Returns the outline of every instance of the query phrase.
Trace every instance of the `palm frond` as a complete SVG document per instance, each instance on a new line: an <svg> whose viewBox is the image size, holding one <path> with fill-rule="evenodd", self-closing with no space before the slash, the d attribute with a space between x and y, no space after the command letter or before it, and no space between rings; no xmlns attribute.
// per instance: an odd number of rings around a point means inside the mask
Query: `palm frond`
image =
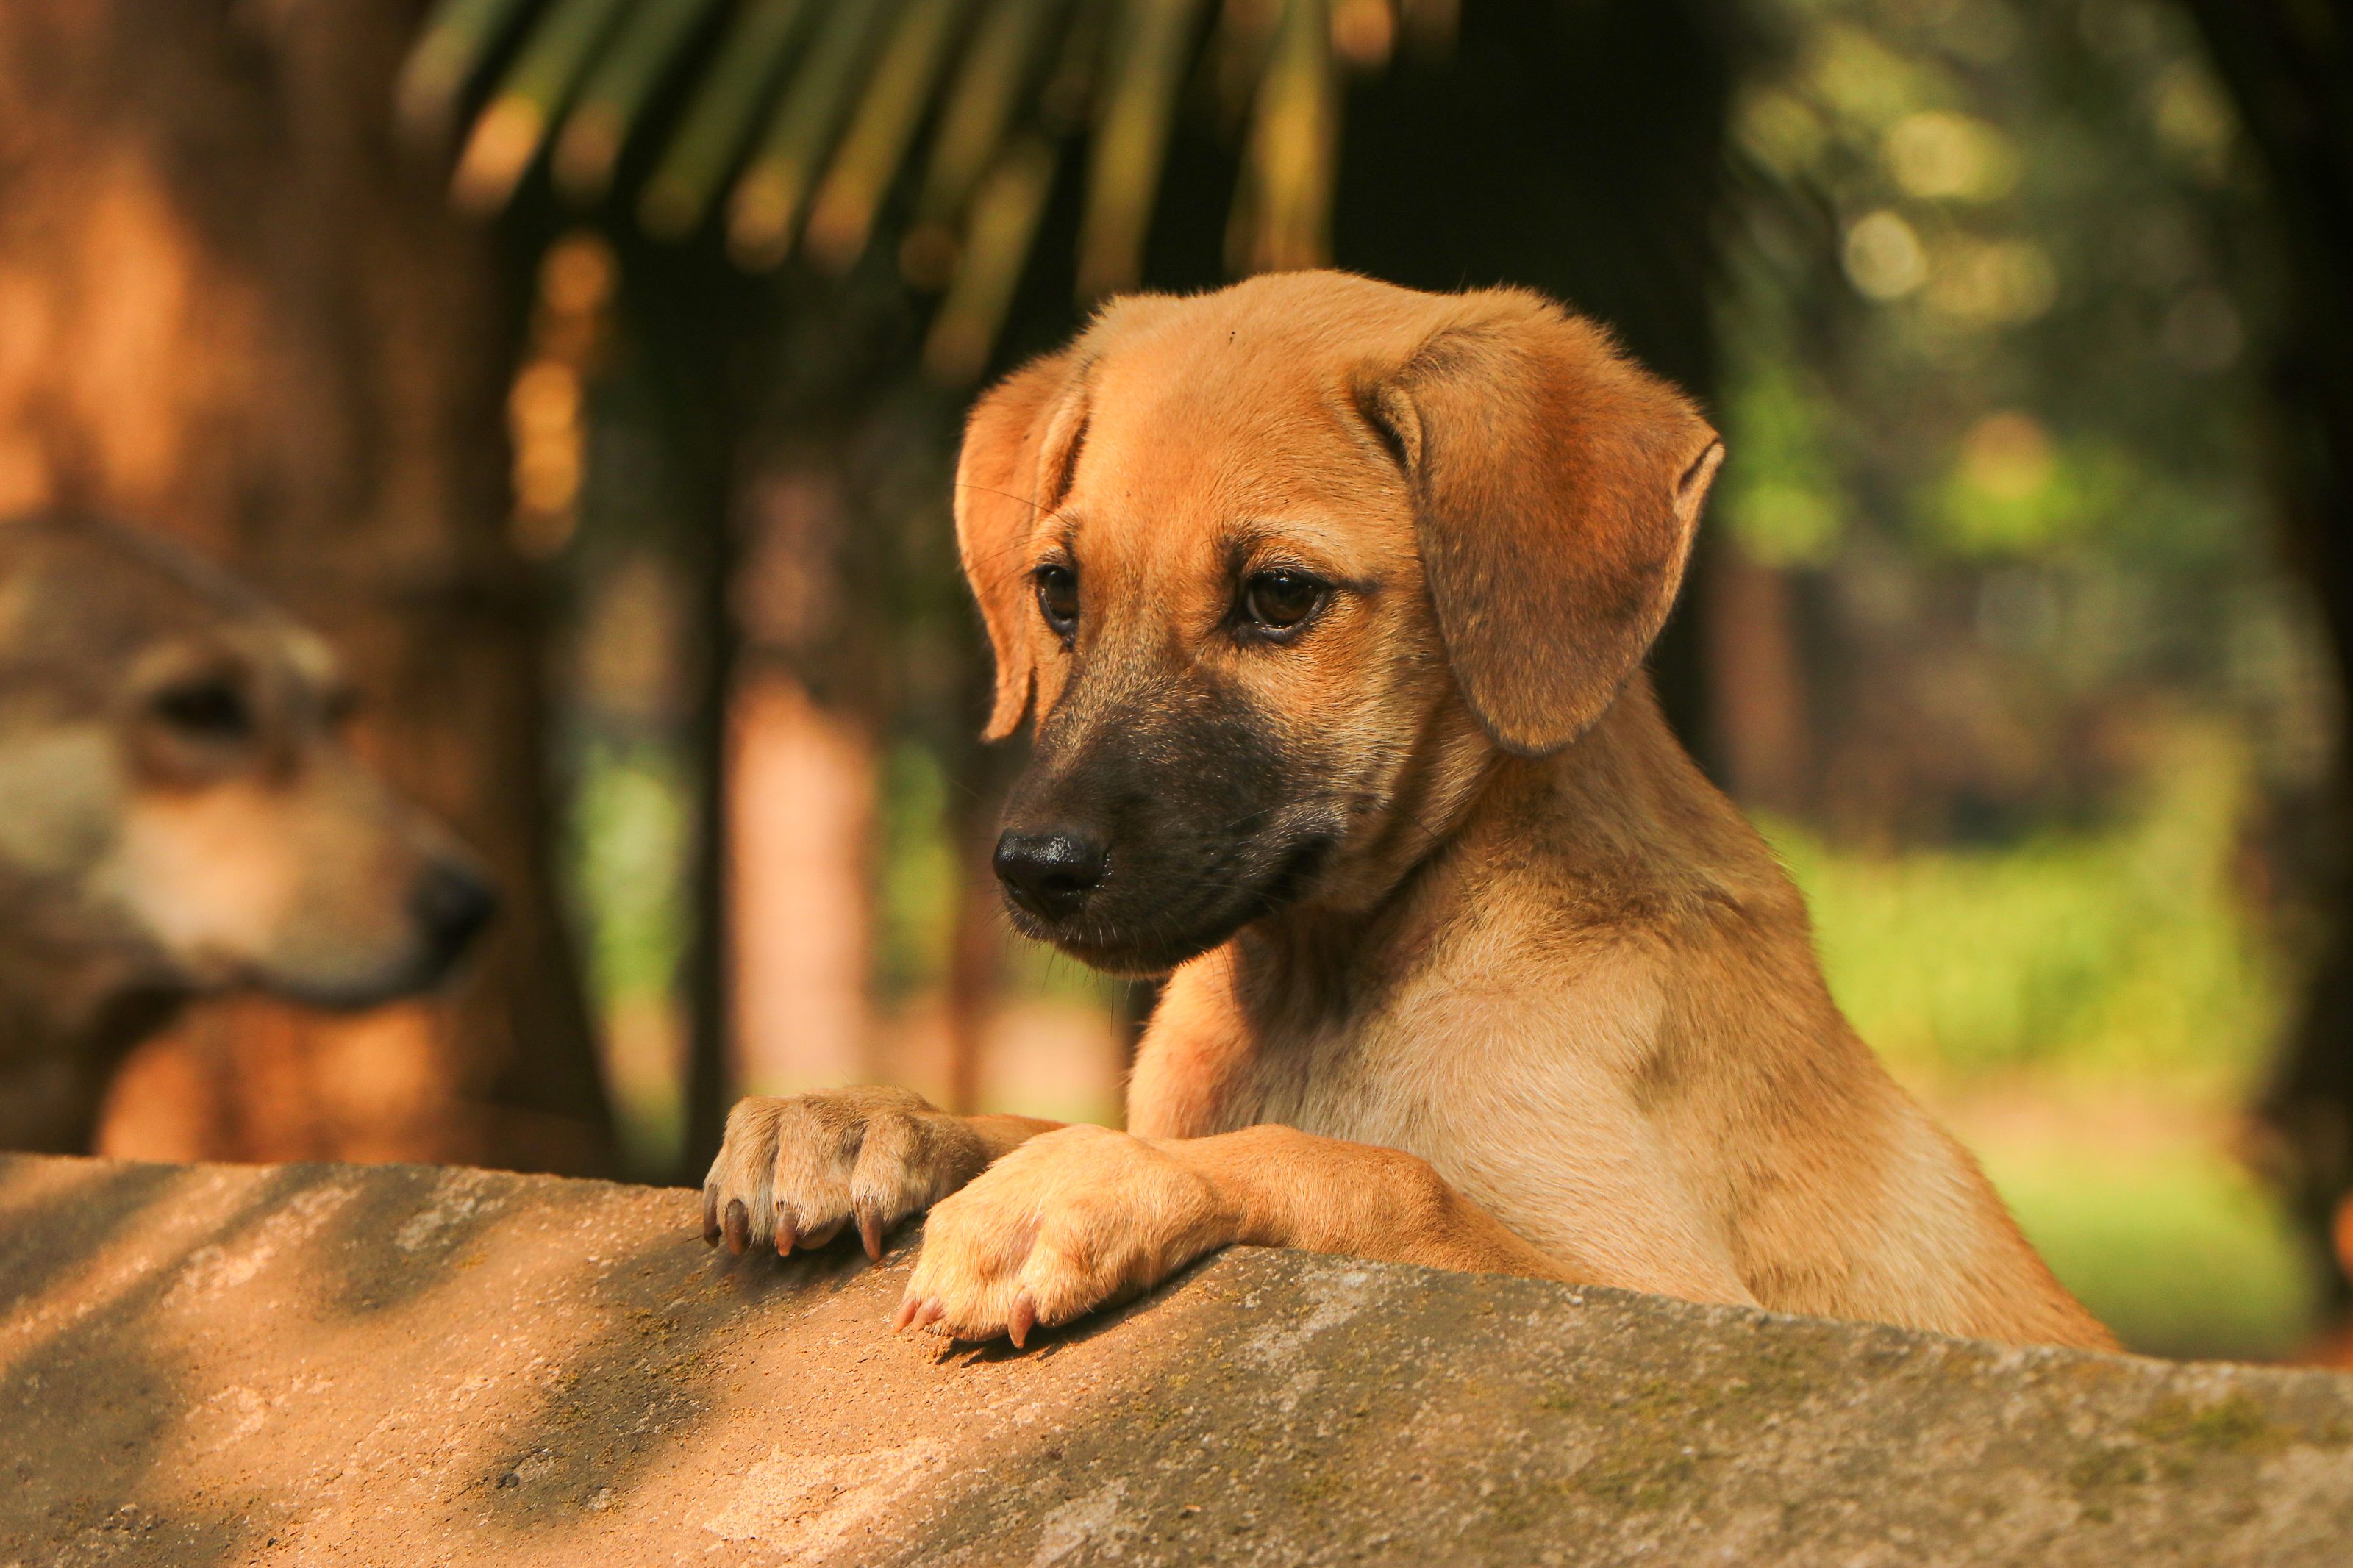
<svg viewBox="0 0 2353 1568"><path fill-rule="evenodd" d="M1329 259L1327 223L1336 136L1336 94L1332 58L1332 30L1325 0L1283 0L1269 62L1261 82L1242 185L1229 231L1228 265L1235 271L1280 270L1317 266Z"/></svg>
<svg viewBox="0 0 2353 1568"><path fill-rule="evenodd" d="M1113 63L1099 104L1090 165L1086 211L1080 239L1079 286L1082 296L1098 296L1133 286L1140 277L1143 242L1165 155L1176 94L1183 79L1199 0L1133 0L1124 7L1113 42Z"/></svg>
<svg viewBox="0 0 2353 1568"><path fill-rule="evenodd" d="M575 202L591 203L605 195L629 131L700 26L710 16L719 0L649 0L634 6L579 94L559 134L552 156L553 173L560 190Z"/></svg>
<svg viewBox="0 0 2353 1568"><path fill-rule="evenodd" d="M396 108L404 127L417 136L447 132L461 97L520 14L527 10L533 0L445 0L426 23L403 66L396 86Z"/></svg>
<svg viewBox="0 0 2353 1568"><path fill-rule="evenodd" d="M1191 80L1206 79L1245 146L1226 254L1237 272L1313 265L1327 255L1341 69L1378 68L1392 48L1426 49L1451 37L1457 0L1222 0L1213 27L1202 0L442 0L421 32L400 80L400 114L413 132L463 136L452 192L477 210L502 206L544 153L557 192L582 205L605 200L631 143L651 151L650 172L631 198L638 223L659 238L686 238L720 210L730 255L748 268L774 267L797 252L826 270L845 271L886 237L910 285L944 290L925 362L944 380L969 380L984 368L1027 265L1069 138L1086 140L1077 272L1082 300L1136 284L1173 130Z"/></svg>
<svg viewBox="0 0 2353 1568"><path fill-rule="evenodd" d="M934 320L925 345L925 366L934 378L947 384L964 384L977 377L985 367L1028 257L1051 185L1055 162L1052 148L1040 137L1026 134L1006 149L975 195L962 263Z"/></svg>
<svg viewBox="0 0 2353 1568"><path fill-rule="evenodd" d="M453 191L461 205L476 210L491 210L503 205L542 147L551 123L571 94L580 76L628 0L582 0L558 8L533 33L492 100L474 122L453 179Z"/></svg>
<svg viewBox="0 0 2353 1568"><path fill-rule="evenodd" d="M1066 7L1066 0L998 0L976 31L954 85L944 100L933 153L917 203L917 223L950 224L991 163L1021 107L1020 95L1032 82L1050 40L1049 34Z"/></svg>
<svg viewBox="0 0 2353 1568"><path fill-rule="evenodd" d="M638 200L638 216L645 228L659 237L683 238L699 226L735 160L792 47L807 7L807 0L744 0L734 15L729 33L714 55L709 76L697 91ZM556 4L586 4L589 0L556 0Z"/></svg>
<svg viewBox="0 0 2353 1568"><path fill-rule="evenodd" d="M824 184L812 204L803 242L813 259L832 271L846 271L864 252L877 209L900 166L927 107L953 31L965 9L965 0L913 0L887 47Z"/></svg>
<svg viewBox="0 0 2353 1568"><path fill-rule="evenodd" d="M727 213L730 252L746 268L770 268L786 258L804 200L818 176L844 110L862 83L863 73L885 24L894 19L901 0L837 0L828 12L808 56L774 107L769 128L735 185Z"/></svg>

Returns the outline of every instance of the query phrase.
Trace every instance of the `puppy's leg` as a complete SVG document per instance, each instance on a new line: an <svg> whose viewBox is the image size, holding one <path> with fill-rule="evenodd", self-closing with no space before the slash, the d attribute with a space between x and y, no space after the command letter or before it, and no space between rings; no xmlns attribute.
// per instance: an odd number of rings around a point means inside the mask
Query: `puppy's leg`
<svg viewBox="0 0 2353 1568"><path fill-rule="evenodd" d="M1059 1324L1154 1286L1195 1258L1229 1244L1282 1246L1451 1269L1561 1279L1591 1279L1574 1263L1540 1252L1455 1190L1417 1156L1265 1125L1201 1139L1146 1139L1092 1127L1071 1126L1029 1141L933 1210L923 1252L906 1290L899 1319L968 1340L1008 1334L1019 1345L1036 1323Z"/></svg>
<svg viewBox="0 0 2353 1568"><path fill-rule="evenodd" d="M942 1112L912 1090L861 1086L791 1097L744 1099L730 1112L724 1142L704 1185L704 1239L740 1255L754 1243L774 1245L780 1255L824 1245L854 1219L868 1256L879 1258L885 1233L965 1184L1002 1154L1059 1123L1006 1115L959 1117Z"/></svg>
<svg viewBox="0 0 2353 1568"><path fill-rule="evenodd" d="M1265 1124L1187 1142L1184 1156L1210 1173L1242 1208L1241 1243L1304 1249L1464 1272L1497 1273L1574 1282L1592 1282L1595 1272L1577 1259L1554 1258L1521 1237L1451 1184L1424 1159L1398 1150L1311 1135L1286 1126Z"/></svg>

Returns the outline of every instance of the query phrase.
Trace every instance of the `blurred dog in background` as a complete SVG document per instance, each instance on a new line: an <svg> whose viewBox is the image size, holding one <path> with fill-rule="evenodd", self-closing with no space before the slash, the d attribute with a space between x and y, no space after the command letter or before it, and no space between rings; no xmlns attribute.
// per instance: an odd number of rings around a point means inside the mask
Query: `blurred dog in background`
<svg viewBox="0 0 2353 1568"><path fill-rule="evenodd" d="M363 1008L431 988L451 967L495 910L490 884L445 829L392 790L345 745L340 731L349 699L326 644L223 574L162 542L90 519L47 515L0 521L0 1149L87 1150L108 1083L128 1051L194 995L246 986L329 1008Z"/></svg>

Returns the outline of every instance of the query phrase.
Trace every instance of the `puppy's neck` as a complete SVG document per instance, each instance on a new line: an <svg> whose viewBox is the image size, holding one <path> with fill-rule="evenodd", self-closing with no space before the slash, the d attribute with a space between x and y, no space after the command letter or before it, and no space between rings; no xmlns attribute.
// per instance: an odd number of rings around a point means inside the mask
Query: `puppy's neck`
<svg viewBox="0 0 2353 1568"><path fill-rule="evenodd" d="M1567 749L1548 758L1519 759L1499 752L1466 716L1438 715L1383 826L1316 898L1255 922L1230 943L1237 998L1266 1034L1298 1034L1342 1023L1377 996L1388 976L1419 971L1428 944L1466 900L1484 904L1495 880L1541 866L1544 882L1615 903L1671 899L1715 879L1714 867L1741 862L1752 840L1735 810L1707 782L1663 721L1647 674L1638 674L1609 709ZM1559 912L1537 900L1530 916L1552 921Z"/></svg>

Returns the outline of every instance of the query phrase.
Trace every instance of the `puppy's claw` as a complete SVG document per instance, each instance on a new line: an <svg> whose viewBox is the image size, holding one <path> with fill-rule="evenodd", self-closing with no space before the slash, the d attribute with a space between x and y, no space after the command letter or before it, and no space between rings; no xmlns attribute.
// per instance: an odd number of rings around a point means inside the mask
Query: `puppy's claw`
<svg viewBox="0 0 2353 1568"><path fill-rule="evenodd" d="M1029 1292L1024 1290L1017 1294L1011 1308L1008 1331L1009 1339L1016 1349L1026 1349L1026 1342L1037 1322L1034 1304Z"/></svg>
<svg viewBox="0 0 2353 1568"><path fill-rule="evenodd" d="M703 1191L703 1238L707 1246L715 1246L723 1236L718 1209L718 1189L715 1184L705 1187Z"/></svg>
<svg viewBox="0 0 2353 1568"><path fill-rule="evenodd" d="M946 1316L945 1305L938 1298L928 1298L924 1302L914 1321L917 1329L927 1330Z"/></svg>
<svg viewBox="0 0 2353 1568"><path fill-rule="evenodd" d="M894 1331L902 1331L907 1328L916 1316L922 1304L920 1299L910 1297L902 1300L895 1314L893 1325Z"/></svg>
<svg viewBox="0 0 2353 1568"><path fill-rule="evenodd" d="M724 1232L726 1244L731 1254L740 1256L748 1248L750 1236L748 1212L741 1199L729 1201L724 1216Z"/></svg>
<svg viewBox="0 0 2353 1568"><path fill-rule="evenodd" d="M796 1219L792 1210L780 1202L776 1207L775 1231L776 1250L780 1258L791 1256L798 1238Z"/></svg>
<svg viewBox="0 0 2353 1568"><path fill-rule="evenodd" d="M863 1247L871 1261L880 1262L882 1253L882 1230L880 1214L870 1205L860 1205L857 1210L857 1226Z"/></svg>

